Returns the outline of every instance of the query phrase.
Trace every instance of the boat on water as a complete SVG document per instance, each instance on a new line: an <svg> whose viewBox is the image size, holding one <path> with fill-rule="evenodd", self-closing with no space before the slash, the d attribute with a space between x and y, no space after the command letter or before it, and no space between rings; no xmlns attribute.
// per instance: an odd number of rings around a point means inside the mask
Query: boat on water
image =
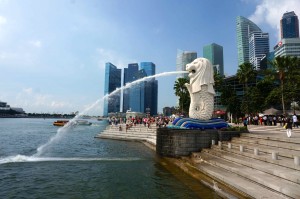
<svg viewBox="0 0 300 199"><path fill-rule="evenodd" d="M75 120L75 124L80 125L92 125L92 123L86 120Z"/></svg>
<svg viewBox="0 0 300 199"><path fill-rule="evenodd" d="M69 122L69 120L58 120L54 122L53 125L56 126L63 126Z"/></svg>

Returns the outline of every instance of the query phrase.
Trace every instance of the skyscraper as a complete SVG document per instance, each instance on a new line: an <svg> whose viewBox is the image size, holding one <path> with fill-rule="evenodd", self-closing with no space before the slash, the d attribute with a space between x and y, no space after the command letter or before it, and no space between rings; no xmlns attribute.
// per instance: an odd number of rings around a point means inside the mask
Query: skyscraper
<svg viewBox="0 0 300 199"><path fill-rule="evenodd" d="M136 112L148 113L151 115L157 115L158 93L158 81L153 78L134 85L127 89L124 89L123 94L123 112L130 110ZM128 68L124 68L124 85L133 81L149 76L155 75L155 64L151 62L140 62L140 66L136 63L128 64Z"/></svg>
<svg viewBox="0 0 300 199"><path fill-rule="evenodd" d="M109 94L115 90L117 89L115 88L121 87L121 69L119 69L114 65L108 62L105 66L105 72L104 95L105 95ZM104 111L103 115L108 117L108 113L115 112L120 112L120 92L117 93L104 100Z"/></svg>
<svg viewBox="0 0 300 199"><path fill-rule="evenodd" d="M126 85L126 84L131 82L135 80L135 74L138 72L139 68L138 64L136 63L130 63L132 64L128 64L128 68L124 68L124 84L122 85ZM130 109L130 88L128 88L123 90L123 107L122 111L125 112Z"/></svg>
<svg viewBox="0 0 300 199"><path fill-rule="evenodd" d="M186 64L190 63L196 59L197 57L197 52L185 51L179 50L177 51L176 66L176 70L179 71L185 71L186 69ZM176 77L181 78L188 77L188 74L186 73L184 74L180 74Z"/></svg>
<svg viewBox="0 0 300 199"><path fill-rule="evenodd" d="M264 33L260 31L254 31L250 33L249 40L249 61L257 71L258 70L260 69L260 63L263 57L265 57L269 52L269 35L268 33Z"/></svg>
<svg viewBox="0 0 300 199"><path fill-rule="evenodd" d="M223 52L223 47L217 44L213 43L212 44L204 46L203 49L203 57L209 59L212 64L214 68L214 72L219 74L223 76L224 74L224 69Z"/></svg>
<svg viewBox="0 0 300 199"><path fill-rule="evenodd" d="M144 101L144 112L148 113L151 115L155 115L157 114L158 100L158 81L153 78L152 79L147 81L144 86L145 90L144 92L145 96ZM150 62L141 62L141 70L144 70L147 76L151 76L156 74L155 65L154 63Z"/></svg>
<svg viewBox="0 0 300 199"><path fill-rule="evenodd" d="M281 21L280 19L281 33L281 39L286 38L299 38L299 23L298 16L293 12L295 11L290 11L292 12L287 12L283 14Z"/></svg>
<svg viewBox="0 0 300 199"><path fill-rule="evenodd" d="M246 62L249 62L249 36L251 32L256 31L260 31L261 33L261 29L254 23L250 20L244 17L240 16L238 16L236 22L237 39L238 59L238 65L240 65Z"/></svg>

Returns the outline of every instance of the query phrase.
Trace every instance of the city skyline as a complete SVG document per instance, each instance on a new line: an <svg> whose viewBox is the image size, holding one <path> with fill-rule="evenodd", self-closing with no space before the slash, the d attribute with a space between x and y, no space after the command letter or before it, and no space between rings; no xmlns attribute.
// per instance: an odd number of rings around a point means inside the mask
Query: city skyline
<svg viewBox="0 0 300 199"><path fill-rule="evenodd" d="M32 0L25 2L18 0L0 0L0 68L2 76L0 83L0 101L6 102L15 107L21 107L27 112L47 112L66 113L81 111L103 97L105 64L109 62L121 68L125 68L129 63L152 62L156 64L156 74L176 70L176 55L178 49L197 52L198 57L203 57L202 49L206 44L217 43L223 47L224 59L224 75L234 75L238 67L238 61L236 39L236 16L242 16L248 18L260 27L264 33L269 33L271 50L280 40L280 20L285 12L294 11L296 15L300 16L300 2L296 0L288 0L284 1L276 0L230 0L225 2L220 0L210 1L200 1L192 0L188 2L148 0L138 1L129 0L125 2L117 0L107 1L87 1L79 0L57 1L44 1ZM177 99L172 88L177 76L158 77L158 112L162 112L162 108L166 106L176 106ZM99 114L103 112L103 107L96 107L91 114Z"/></svg>

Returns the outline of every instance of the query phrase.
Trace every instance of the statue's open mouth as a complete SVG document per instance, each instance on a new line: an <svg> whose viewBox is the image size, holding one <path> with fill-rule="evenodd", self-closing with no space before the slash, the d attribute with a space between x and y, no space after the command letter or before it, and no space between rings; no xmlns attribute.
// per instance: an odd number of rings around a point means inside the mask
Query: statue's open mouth
<svg viewBox="0 0 300 199"><path fill-rule="evenodd" d="M191 73L195 73L197 71L193 70L188 71Z"/></svg>

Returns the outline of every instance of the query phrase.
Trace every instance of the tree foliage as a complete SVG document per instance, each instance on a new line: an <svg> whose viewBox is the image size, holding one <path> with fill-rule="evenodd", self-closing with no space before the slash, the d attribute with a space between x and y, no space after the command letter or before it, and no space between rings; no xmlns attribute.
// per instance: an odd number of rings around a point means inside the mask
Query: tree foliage
<svg viewBox="0 0 300 199"><path fill-rule="evenodd" d="M189 109L190 101L190 96L187 87L184 85L189 82L189 80L185 78L178 78L175 82L174 87L175 95L179 97L179 112L180 110L182 114L187 114Z"/></svg>

